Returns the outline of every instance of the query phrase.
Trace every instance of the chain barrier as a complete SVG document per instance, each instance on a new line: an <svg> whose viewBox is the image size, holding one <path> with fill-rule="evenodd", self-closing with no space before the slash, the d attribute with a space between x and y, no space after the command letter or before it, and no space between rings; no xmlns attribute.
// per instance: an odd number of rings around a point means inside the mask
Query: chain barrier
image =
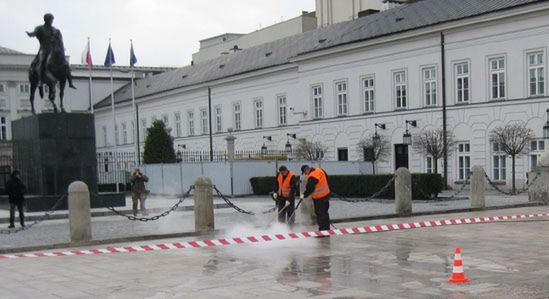
<svg viewBox="0 0 549 299"><path fill-rule="evenodd" d="M370 201L374 199L385 192L390 188L394 181L396 177L397 176L392 176L391 178L380 190L368 197L363 199L349 199L334 192L332 192L333 196L344 202L352 203L365 202Z"/></svg>
<svg viewBox="0 0 549 299"><path fill-rule="evenodd" d="M537 180L541 173L537 173L535 177L532 180L532 181L525 185L522 190L515 192L511 192L502 190L498 185L491 180L486 172L484 172L484 175L490 185L497 191L505 195L511 196L518 195L527 191L530 186Z"/></svg>
<svg viewBox="0 0 549 299"><path fill-rule="evenodd" d="M171 212L175 211L184 200L189 197L191 192L194 188L194 186L190 186L189 188L179 199L172 207L160 214L150 217L139 217L131 215L124 214L124 213L115 209L114 207L110 206L106 207L106 208L114 213L119 216L127 218L128 220L135 221L147 222L150 221L155 221L170 214ZM98 193L94 195L98 198Z"/></svg>
<svg viewBox="0 0 549 299"><path fill-rule="evenodd" d="M251 215L264 214L268 214L274 212L277 208L276 204L274 207L262 212L258 213L253 213L255 212L245 210L239 207L232 202L224 195L221 192L214 184L212 188L216 191L217 195L223 199L230 207L241 213Z"/></svg>
<svg viewBox="0 0 549 299"><path fill-rule="evenodd" d="M448 197L441 198L441 197L436 196L432 196L426 192L416 183L415 186L415 190L416 190L422 195L429 200L439 201L446 200L451 200L455 198L461 193L465 190L466 187L469 183L469 179L467 176L461 187Z"/></svg>
<svg viewBox="0 0 549 299"><path fill-rule="evenodd" d="M52 207L41 217L33 221L32 223L28 224L24 227L19 228L15 229L4 229L0 230L0 234L12 234L27 230L31 228L35 225L49 218L57 209L60 206L64 199L66 199L67 195L68 194L63 194L63 195L59 197Z"/></svg>

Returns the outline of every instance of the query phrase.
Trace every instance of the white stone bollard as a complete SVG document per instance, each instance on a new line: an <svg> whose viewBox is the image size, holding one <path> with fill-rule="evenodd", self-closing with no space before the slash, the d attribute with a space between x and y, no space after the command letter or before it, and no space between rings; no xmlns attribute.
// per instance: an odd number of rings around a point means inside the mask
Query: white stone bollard
<svg viewBox="0 0 549 299"><path fill-rule="evenodd" d="M195 227L195 231L200 233L209 232L213 231L215 229L214 220L213 192L213 186L211 181L208 177L203 176L196 178L194 185L194 209Z"/></svg>
<svg viewBox="0 0 549 299"><path fill-rule="evenodd" d="M412 213L412 199L411 174L407 168L401 167L395 173L395 212L400 216L410 216Z"/></svg>
<svg viewBox="0 0 549 299"><path fill-rule="evenodd" d="M68 192L69 225L70 226L71 242L80 242L92 240L91 226L90 197L88 187L84 182L76 181L69 185Z"/></svg>
<svg viewBox="0 0 549 299"><path fill-rule="evenodd" d="M478 165L472 166L472 172L470 190L470 204L472 208L485 208L485 173L483 167Z"/></svg>

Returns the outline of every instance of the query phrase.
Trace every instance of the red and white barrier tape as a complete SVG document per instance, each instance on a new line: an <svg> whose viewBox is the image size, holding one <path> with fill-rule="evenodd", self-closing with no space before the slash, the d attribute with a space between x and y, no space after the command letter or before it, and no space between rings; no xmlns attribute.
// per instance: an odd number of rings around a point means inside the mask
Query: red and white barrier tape
<svg viewBox="0 0 549 299"><path fill-rule="evenodd" d="M549 213L541 213L539 214L529 214L509 216L483 217L442 220L421 221L409 223L405 223L381 225L330 230L280 234L262 235L242 237L226 238L214 240L208 240L181 242L176 242L161 244L140 245L120 247L108 247L100 249L76 250L69 251L51 252L21 253L0 255L0 260L7 259L38 257L74 256L83 255L89 255L111 253L136 252L208 247L221 246L240 244L250 244L261 243L291 239L304 239L320 236L358 234L402 230L420 228L456 225L497 222L501 221L545 217L549 216Z"/></svg>

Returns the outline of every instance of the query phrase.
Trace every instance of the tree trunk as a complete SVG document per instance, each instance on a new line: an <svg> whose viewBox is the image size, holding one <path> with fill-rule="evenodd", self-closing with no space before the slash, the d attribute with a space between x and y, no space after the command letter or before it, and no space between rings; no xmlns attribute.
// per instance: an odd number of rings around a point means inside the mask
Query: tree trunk
<svg viewBox="0 0 549 299"><path fill-rule="evenodd" d="M434 166L434 172L435 174L438 173L438 157L437 159L433 158Z"/></svg>
<svg viewBox="0 0 549 299"><path fill-rule="evenodd" d="M373 174L375 175L376 174L375 167L375 160L373 160L372 163Z"/></svg>
<svg viewBox="0 0 549 299"><path fill-rule="evenodd" d="M516 190L515 187L515 155L512 155L512 191L514 194Z"/></svg>

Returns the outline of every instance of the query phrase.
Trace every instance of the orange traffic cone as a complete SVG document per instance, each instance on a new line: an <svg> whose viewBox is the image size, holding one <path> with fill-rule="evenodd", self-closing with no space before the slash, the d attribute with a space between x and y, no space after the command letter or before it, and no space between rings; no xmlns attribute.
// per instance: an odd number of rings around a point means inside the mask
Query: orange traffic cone
<svg viewBox="0 0 549 299"><path fill-rule="evenodd" d="M455 250L455 255L454 260L453 271L451 277L448 281L452 283L466 283L470 280L465 276L463 269L463 265L461 255L461 251L460 247L456 247Z"/></svg>

